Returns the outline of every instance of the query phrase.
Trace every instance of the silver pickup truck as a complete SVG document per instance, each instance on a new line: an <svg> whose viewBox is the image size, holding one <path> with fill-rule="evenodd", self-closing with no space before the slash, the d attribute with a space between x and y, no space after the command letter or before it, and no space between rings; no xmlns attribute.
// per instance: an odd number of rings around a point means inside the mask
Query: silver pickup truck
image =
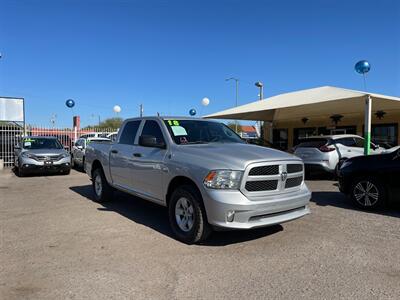
<svg viewBox="0 0 400 300"><path fill-rule="evenodd" d="M311 194L304 182L304 165L300 159L284 152L245 143L228 126L215 121L190 118L156 117L128 119L123 123L115 143L91 143L86 151L85 170L92 179L95 198L99 202L111 200L114 188L168 207L170 225L178 240L188 243L195 243L205 239L213 229L247 229L278 224L299 218L310 213L308 206Z"/></svg>

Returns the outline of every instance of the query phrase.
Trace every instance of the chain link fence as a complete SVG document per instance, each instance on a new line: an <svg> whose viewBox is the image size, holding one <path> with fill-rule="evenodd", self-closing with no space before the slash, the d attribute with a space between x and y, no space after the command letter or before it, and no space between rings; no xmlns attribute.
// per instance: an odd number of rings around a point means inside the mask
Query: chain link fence
<svg viewBox="0 0 400 300"><path fill-rule="evenodd" d="M81 137L101 137L113 139L118 129L108 128L85 128L81 129L61 128L55 128L39 126L29 125L24 128L23 126L15 123L10 123L4 122L0 124L0 160L3 160L5 167L13 167L14 163L14 146L19 143L22 137L27 136L52 136L57 138L69 152L76 140Z"/></svg>

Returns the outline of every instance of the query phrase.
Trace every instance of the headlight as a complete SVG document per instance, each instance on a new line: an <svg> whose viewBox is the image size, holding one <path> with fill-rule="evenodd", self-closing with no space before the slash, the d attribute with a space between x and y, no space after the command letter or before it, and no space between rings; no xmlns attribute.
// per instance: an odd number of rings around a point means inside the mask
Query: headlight
<svg viewBox="0 0 400 300"><path fill-rule="evenodd" d="M37 157L35 155L28 152L24 152L20 155L25 158L29 158L32 159L37 160Z"/></svg>
<svg viewBox="0 0 400 300"><path fill-rule="evenodd" d="M225 170L213 170L208 173L203 182L206 187L214 189L239 189L242 176L243 172L239 171Z"/></svg>

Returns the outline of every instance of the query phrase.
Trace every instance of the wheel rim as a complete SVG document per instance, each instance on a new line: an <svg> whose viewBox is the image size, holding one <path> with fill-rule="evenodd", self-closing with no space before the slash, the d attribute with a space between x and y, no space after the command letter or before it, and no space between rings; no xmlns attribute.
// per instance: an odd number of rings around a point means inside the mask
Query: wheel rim
<svg viewBox="0 0 400 300"><path fill-rule="evenodd" d="M379 191L375 184L369 181L359 181L353 190L353 194L357 202L361 205L367 207L375 205L379 199Z"/></svg>
<svg viewBox="0 0 400 300"><path fill-rule="evenodd" d="M102 180L100 175L96 175L94 182L95 190L95 192L97 196L101 196L102 190Z"/></svg>
<svg viewBox="0 0 400 300"><path fill-rule="evenodd" d="M192 204L187 198L183 197L181 197L176 203L175 207L175 211L176 221L178 226L182 231L187 232L191 230L193 226L194 222L194 209Z"/></svg>

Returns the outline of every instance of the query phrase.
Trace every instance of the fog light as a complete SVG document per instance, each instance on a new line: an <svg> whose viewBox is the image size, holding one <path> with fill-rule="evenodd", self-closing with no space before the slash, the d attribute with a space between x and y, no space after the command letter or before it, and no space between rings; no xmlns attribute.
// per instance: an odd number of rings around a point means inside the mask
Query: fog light
<svg viewBox="0 0 400 300"><path fill-rule="evenodd" d="M229 222L233 222L235 214L235 211L228 211L226 215L227 217L227 221Z"/></svg>

